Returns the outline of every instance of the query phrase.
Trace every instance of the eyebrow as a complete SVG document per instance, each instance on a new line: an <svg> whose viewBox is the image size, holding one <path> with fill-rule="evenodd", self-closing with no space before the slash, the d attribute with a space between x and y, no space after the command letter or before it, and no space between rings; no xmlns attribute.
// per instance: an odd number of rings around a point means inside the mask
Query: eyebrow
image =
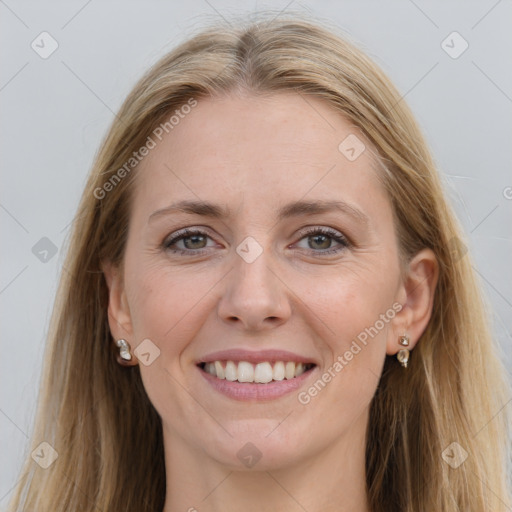
<svg viewBox="0 0 512 512"><path fill-rule="evenodd" d="M283 206L278 210L277 217L279 221L289 218L304 215L312 215L326 213L332 211L340 211L352 217L356 220L364 224L368 224L369 220L368 216L354 206L342 201L326 201L322 200L308 201L301 200L293 202ZM183 200L161 209L157 210L150 215L148 222L152 221L154 218L179 212L220 219L231 217L231 212L229 208L204 201Z"/></svg>

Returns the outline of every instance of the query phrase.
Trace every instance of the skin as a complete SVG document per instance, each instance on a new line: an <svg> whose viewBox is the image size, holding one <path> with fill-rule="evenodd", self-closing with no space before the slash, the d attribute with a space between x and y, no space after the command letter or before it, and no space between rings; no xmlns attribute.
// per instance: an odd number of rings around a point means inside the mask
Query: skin
<svg viewBox="0 0 512 512"><path fill-rule="evenodd" d="M398 336L408 332L411 354L430 317L438 271L434 254L428 248L415 255L406 269L401 269L391 205L374 171L369 147L354 161L349 161L337 148L349 134L363 135L322 100L286 92L263 96L235 93L215 99L203 99L150 153L139 166L123 271L105 263L104 270L110 292L109 315L112 336L128 340L133 351L147 337L161 352L149 366L140 363L144 386L163 422L167 483L165 512L198 511L368 511L365 488L365 439L370 403L376 390L386 355L394 355L399 351ZM265 402L240 402L220 394L207 383L196 366L196 361L210 352L232 348L289 350L317 361L317 366L300 391L306 390L346 352L357 335L372 325L397 302L403 307L308 404L299 403L296 392ZM348 203L368 217L366 223L338 210L277 220L276 213L281 206L297 200L334 200ZM182 199L209 201L229 207L232 216L220 219L181 212L157 215L148 221L152 213ZM170 235L185 227L201 229L209 238L181 240L172 247L190 252L176 255L161 245ZM251 264L240 257L235 248L249 235L262 247L263 253ZM332 238L303 233L305 226L334 229L351 240L347 248ZM236 455L250 441L261 454L261 459L249 469ZM322 255L328 249L341 249L337 253ZM194 249L206 251L194 256Z"/></svg>

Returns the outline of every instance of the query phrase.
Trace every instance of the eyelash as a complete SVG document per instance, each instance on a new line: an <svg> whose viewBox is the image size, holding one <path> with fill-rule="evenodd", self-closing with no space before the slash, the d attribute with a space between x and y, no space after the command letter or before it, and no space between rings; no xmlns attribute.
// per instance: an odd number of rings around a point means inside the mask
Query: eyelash
<svg viewBox="0 0 512 512"><path fill-rule="evenodd" d="M341 251L351 246L352 245L346 237L340 233L332 229L328 228L312 227L303 232L300 240L319 234L327 236L339 243L342 247L332 248L322 251L317 251L310 249L313 253L323 255L330 255ZM201 255L209 250L205 248L193 250L181 249L171 249L171 246L175 244L179 241L195 235L200 235L212 238L204 231L186 228L178 233L170 239L166 238L162 244L162 248L175 254L188 255Z"/></svg>

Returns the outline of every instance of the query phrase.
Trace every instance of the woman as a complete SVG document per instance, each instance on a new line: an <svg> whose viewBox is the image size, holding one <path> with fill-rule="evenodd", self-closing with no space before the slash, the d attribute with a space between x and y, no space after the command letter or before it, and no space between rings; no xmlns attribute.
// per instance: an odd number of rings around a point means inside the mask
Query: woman
<svg viewBox="0 0 512 512"><path fill-rule="evenodd" d="M247 27L211 27L164 56L137 84L124 103L103 144L82 196L54 313L41 401L32 450L10 510L209 511L251 510L364 511L506 511L511 504L506 475L509 445L505 404L510 396L460 229L444 195L430 154L408 107L383 73L358 49L329 30L296 18L263 21Z"/></svg>

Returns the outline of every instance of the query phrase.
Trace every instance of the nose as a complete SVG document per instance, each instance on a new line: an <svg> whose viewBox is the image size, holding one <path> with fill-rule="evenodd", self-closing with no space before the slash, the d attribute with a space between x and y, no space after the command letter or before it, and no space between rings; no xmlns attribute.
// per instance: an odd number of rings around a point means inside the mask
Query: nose
<svg viewBox="0 0 512 512"><path fill-rule="evenodd" d="M241 329L249 331L259 331L274 328L284 323L289 319L291 312L291 307L289 299L289 290L284 281L279 275L279 271L273 270L270 266L269 250L265 250L255 261L248 263L242 258L236 255L233 269L227 275L226 288L219 302L218 309L218 314L222 321L237 326Z"/></svg>

